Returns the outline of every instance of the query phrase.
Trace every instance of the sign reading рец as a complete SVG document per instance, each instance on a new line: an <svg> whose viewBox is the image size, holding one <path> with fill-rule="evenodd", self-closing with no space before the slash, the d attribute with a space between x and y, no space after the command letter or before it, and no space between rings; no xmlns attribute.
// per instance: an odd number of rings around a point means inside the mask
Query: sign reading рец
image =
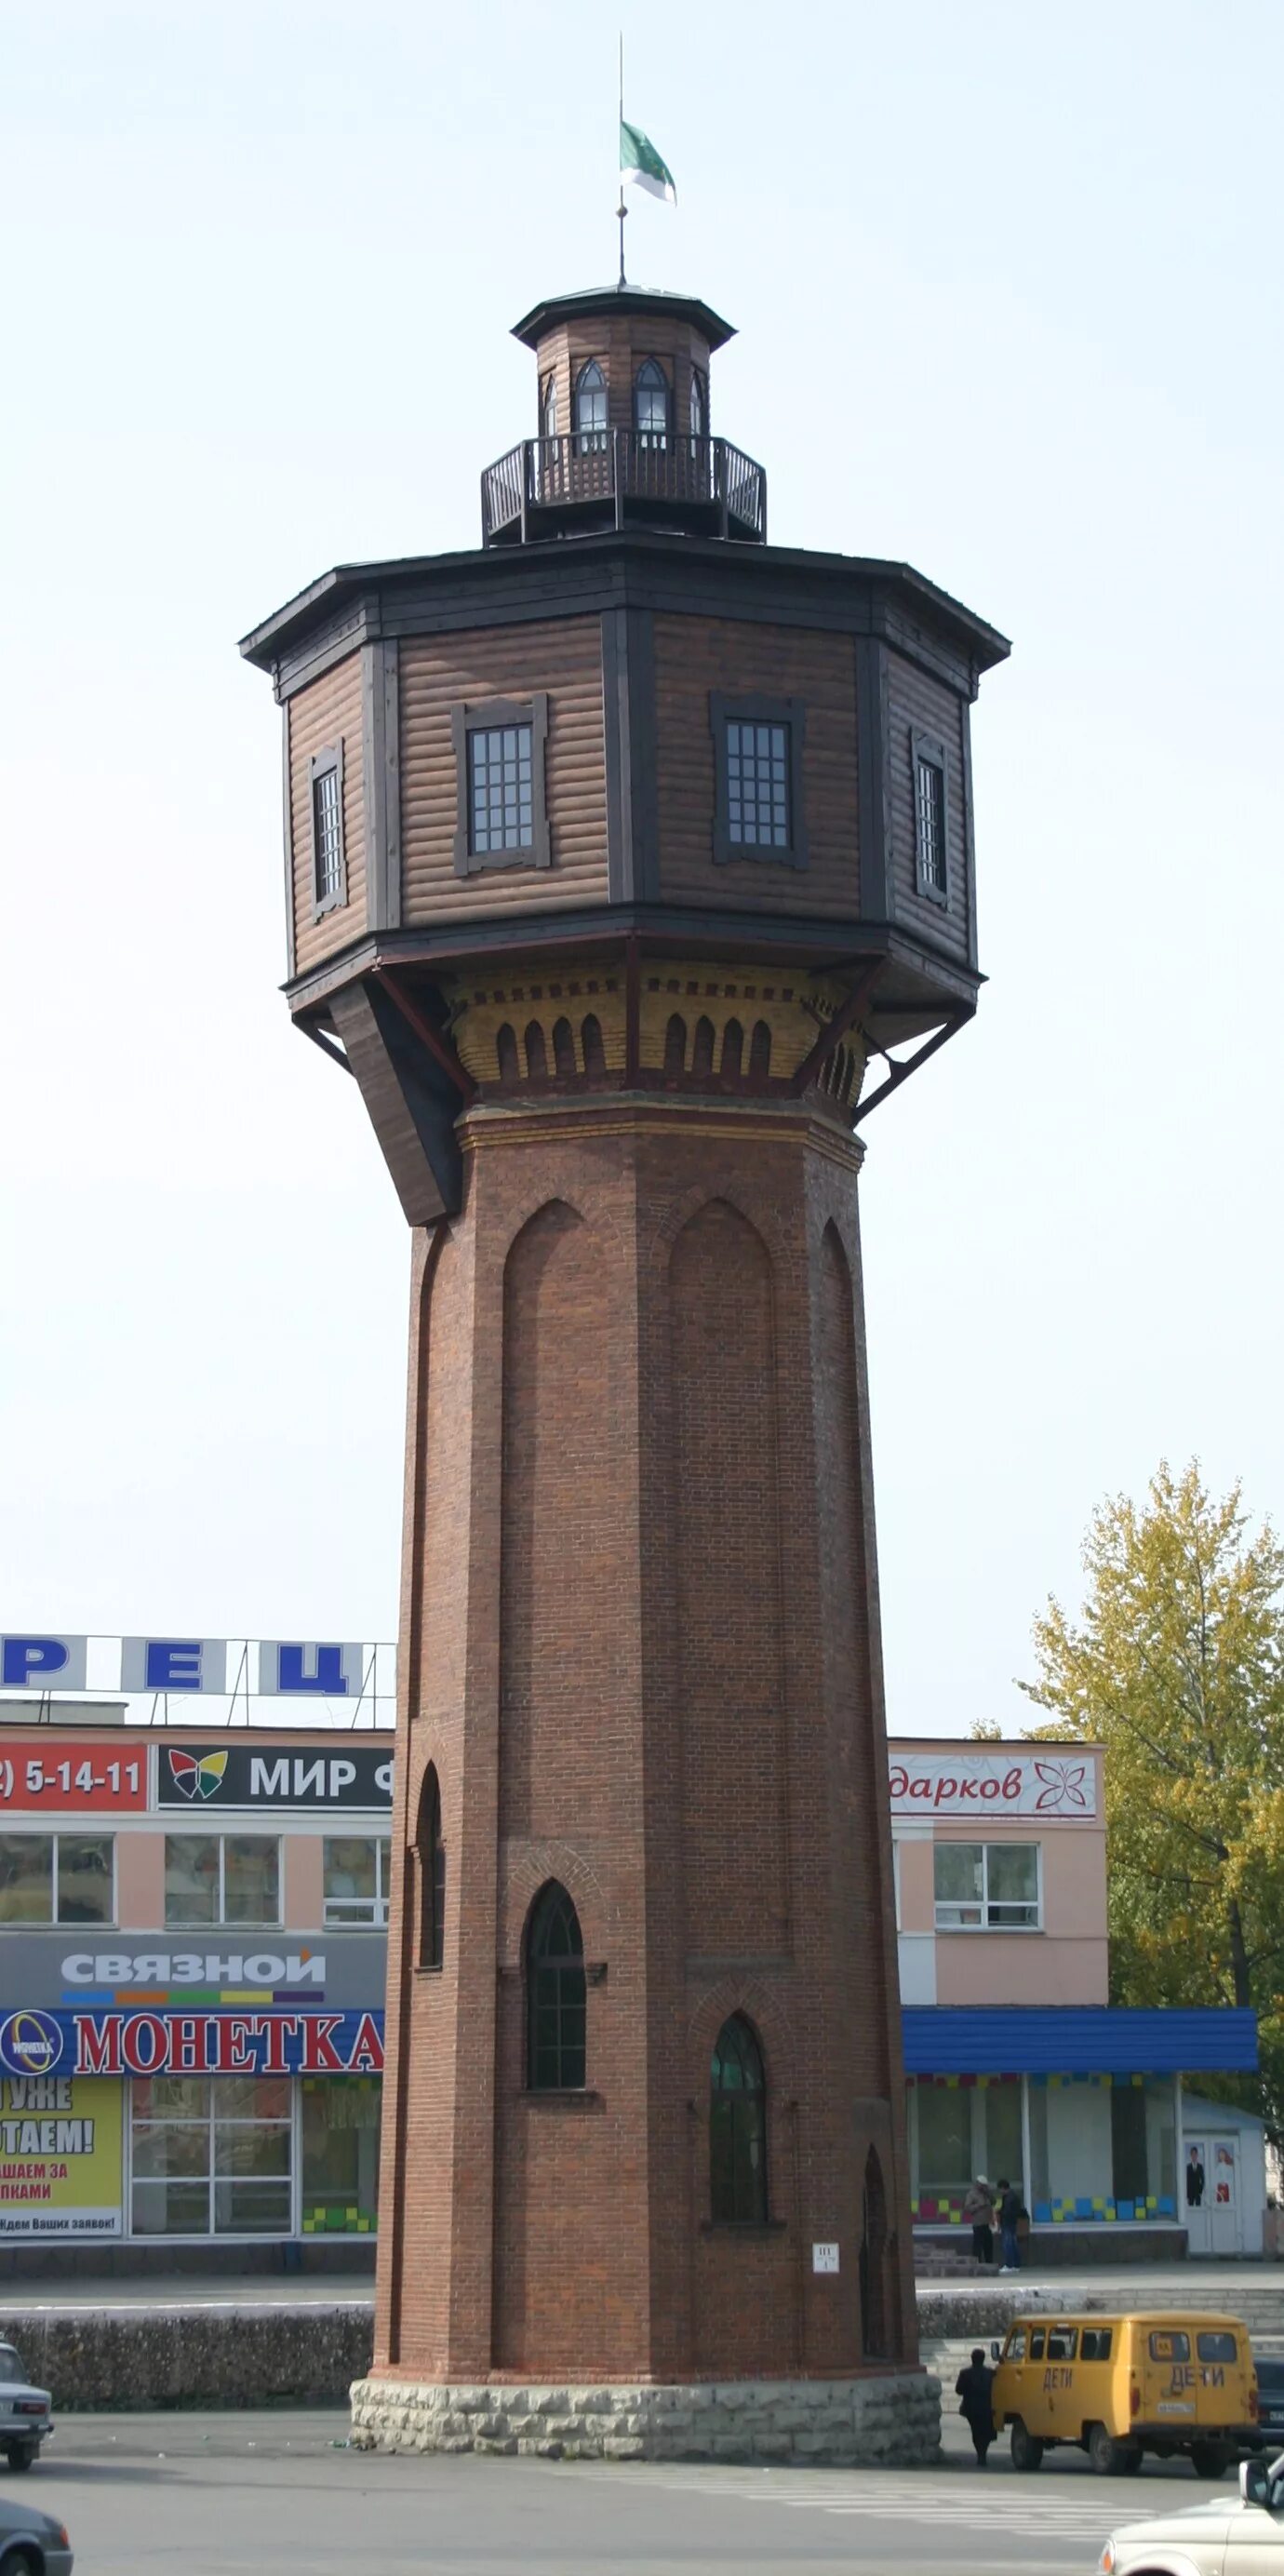
<svg viewBox="0 0 1284 2576"><path fill-rule="evenodd" d="M233 1745L163 1744L157 1750L156 1796L159 1807L169 1809L378 1811L390 1808L392 1789L392 1756L386 1746L362 1745L348 1735L323 1748L274 1741Z"/></svg>

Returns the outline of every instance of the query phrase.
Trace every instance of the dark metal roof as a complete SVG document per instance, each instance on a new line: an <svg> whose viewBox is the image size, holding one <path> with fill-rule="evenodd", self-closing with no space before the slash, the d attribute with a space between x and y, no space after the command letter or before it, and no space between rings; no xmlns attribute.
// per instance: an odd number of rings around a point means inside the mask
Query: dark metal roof
<svg viewBox="0 0 1284 2576"><path fill-rule="evenodd" d="M269 672L282 652L315 627L328 624L347 602L383 589L438 577L474 576L479 582L511 580L515 562L534 568L542 562L583 563L595 554L660 552L744 570L750 580L783 570L834 582L844 577L892 586L921 614L935 617L965 643L982 671L1008 658L1010 640L907 563L764 545L752 546L722 540L630 530L597 532L571 541L547 540L518 549L490 548L338 566L320 576L239 640L242 656Z"/></svg>
<svg viewBox="0 0 1284 2576"><path fill-rule="evenodd" d="M1258 2063L1256 2014L1241 2008L1014 2007L904 2007L902 2017L905 2070L917 2074L1168 2074L1197 2071L1255 2071Z"/></svg>
<svg viewBox="0 0 1284 2576"><path fill-rule="evenodd" d="M616 286L585 290L541 300L513 329L512 334L531 349L550 328L563 321L609 313L656 314L690 323L705 338L711 351L716 351L735 335L735 329L699 298L633 286Z"/></svg>

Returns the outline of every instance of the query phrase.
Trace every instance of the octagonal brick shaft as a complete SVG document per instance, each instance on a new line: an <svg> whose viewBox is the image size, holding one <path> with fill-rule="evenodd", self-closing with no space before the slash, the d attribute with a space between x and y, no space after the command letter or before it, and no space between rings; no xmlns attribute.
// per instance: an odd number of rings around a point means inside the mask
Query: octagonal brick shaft
<svg viewBox="0 0 1284 2576"><path fill-rule="evenodd" d="M422 2379L689 2379L838 2372L915 2353L856 1208L857 1147L806 1113L585 1103L467 1120L463 1212L415 1245L395 1849L409 1853L393 1902L376 2365ZM588 1960L586 2090L571 2096L527 2089L522 1948L532 1900L551 1878L572 1894ZM759 2034L767 2075L768 2223L740 2230L710 2222L709 2074L719 2027L739 2010ZM429 1762L441 1783L449 1925L441 1969L417 1970L415 1819ZM838 2275L812 2272L816 2240L840 2244Z"/></svg>

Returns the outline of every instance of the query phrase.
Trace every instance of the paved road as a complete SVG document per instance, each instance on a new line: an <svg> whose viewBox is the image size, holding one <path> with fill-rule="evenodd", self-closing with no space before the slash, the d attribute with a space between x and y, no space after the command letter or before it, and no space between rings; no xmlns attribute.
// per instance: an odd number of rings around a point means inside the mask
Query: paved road
<svg viewBox="0 0 1284 2576"><path fill-rule="evenodd" d="M339 2410L248 2415L68 2416L23 2494L68 2521L83 2576L262 2576L433 2576L695 2576L744 2569L830 2576L837 2567L909 2576L1042 2576L1093 2571L1106 2529L1179 2497L1192 2503L1210 2492L1181 2467L1147 2467L1138 2481L1097 2480L1078 2459L1018 2480L1001 2454L983 2476L956 2452L961 2426L949 2424L949 2464L920 2473L563 2464L373 2456L345 2448L346 2418Z"/></svg>

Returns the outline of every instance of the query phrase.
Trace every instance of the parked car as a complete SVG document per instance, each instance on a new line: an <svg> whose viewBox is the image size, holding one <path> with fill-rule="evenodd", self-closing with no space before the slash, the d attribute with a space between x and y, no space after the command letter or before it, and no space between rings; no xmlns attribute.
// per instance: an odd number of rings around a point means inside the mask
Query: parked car
<svg viewBox="0 0 1284 2576"><path fill-rule="evenodd" d="M72 2576L73 2555L67 2531L62 2524L46 2514L0 2498L0 2576Z"/></svg>
<svg viewBox="0 0 1284 2576"><path fill-rule="evenodd" d="M1235 2317L1179 2312L1074 2317L1029 2316L1013 2320L1002 2348L992 2347L999 2364L991 2390L995 2433L1010 2425L1012 2465L1019 2471L1036 2470L1048 2448L1066 2444L1084 2449L1095 2472L1135 2474L1146 2454L1161 2458L1185 2454L1199 2477L1217 2478L1257 2441L1257 2387L1248 2331Z"/></svg>
<svg viewBox="0 0 1284 2576"><path fill-rule="evenodd" d="M1261 2436L1259 2447L1272 2453L1284 2450L1284 2358L1256 2357L1259 2398L1259 2425Z"/></svg>
<svg viewBox="0 0 1284 2576"><path fill-rule="evenodd" d="M11 2345L0 2343L0 2446L13 2469L27 2470L38 2456L42 2442L54 2431L50 2393L29 2383L17 2350ZM0 2558L0 2576L9 2576L7 2560Z"/></svg>
<svg viewBox="0 0 1284 2576"><path fill-rule="evenodd" d="M1129 2523L1108 2537L1099 2559L1100 2576L1284 2576L1284 2459L1272 2463L1256 2455L1240 2464L1238 2497L1226 2496L1187 2510Z"/></svg>

